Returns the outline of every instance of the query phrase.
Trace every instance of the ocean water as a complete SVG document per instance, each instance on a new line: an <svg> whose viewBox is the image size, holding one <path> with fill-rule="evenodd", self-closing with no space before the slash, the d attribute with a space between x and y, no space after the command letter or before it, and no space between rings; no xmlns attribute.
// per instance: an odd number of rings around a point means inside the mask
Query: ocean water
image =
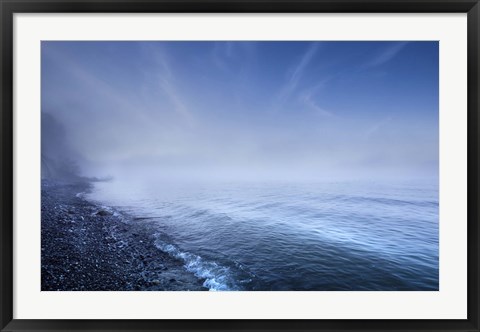
<svg viewBox="0 0 480 332"><path fill-rule="evenodd" d="M148 222L152 235L152 240L157 248L183 261L186 270L205 280L204 286L212 290L291 291L362 291L438 290L438 225L439 219L438 184L419 181L396 183L341 182L298 183L252 183L178 184L152 181L147 183L112 181L96 183L88 199L108 206L130 217L131 222Z"/></svg>

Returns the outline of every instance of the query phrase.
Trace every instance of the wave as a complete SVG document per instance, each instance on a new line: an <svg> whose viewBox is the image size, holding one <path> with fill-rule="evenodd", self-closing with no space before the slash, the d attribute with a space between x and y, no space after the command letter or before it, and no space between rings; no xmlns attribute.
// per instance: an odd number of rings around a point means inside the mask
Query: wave
<svg viewBox="0 0 480 332"><path fill-rule="evenodd" d="M165 242L159 238L159 234L155 234L156 239L155 242L155 246L160 250L170 255L171 256L184 262L184 266L186 270L192 273L197 277L201 279L205 279L203 286L212 291L217 291L242 290L236 283L232 272L229 267L223 266L214 261L209 261L197 255L181 250L176 246Z"/></svg>
<svg viewBox="0 0 480 332"><path fill-rule="evenodd" d="M335 195L330 198L331 201L338 200L345 202L362 203L373 203L389 205L389 206L396 205L410 205L415 206L434 207L438 207L439 205L438 201L428 200L406 200L390 198L372 197L364 196L342 195Z"/></svg>
<svg viewBox="0 0 480 332"><path fill-rule="evenodd" d="M198 279L205 279L203 286L207 288L211 291L230 291L243 290L238 286L230 268L219 264L214 261L209 261L197 255L181 250L175 245L165 242L159 238L163 235L159 233L154 233L154 244L156 248L168 254L173 258L181 260L184 264L185 269L189 272L194 274ZM147 217L125 217L123 213L116 208L102 204L94 199L89 199L98 209L91 214L95 214L99 210L104 210L116 217L119 221L128 223L132 220L136 221L151 218ZM199 217L208 215L209 210L201 210L192 212L192 216ZM78 193L76 197L86 198L87 193ZM121 247L127 246L128 242L121 240ZM151 219L157 219L152 217Z"/></svg>

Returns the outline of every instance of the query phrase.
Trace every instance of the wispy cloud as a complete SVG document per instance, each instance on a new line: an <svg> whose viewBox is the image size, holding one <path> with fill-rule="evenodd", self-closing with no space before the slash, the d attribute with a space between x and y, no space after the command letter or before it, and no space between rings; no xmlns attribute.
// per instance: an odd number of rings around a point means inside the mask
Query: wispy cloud
<svg viewBox="0 0 480 332"><path fill-rule="evenodd" d="M211 60L215 67L226 73L231 74L235 72L243 67L251 65L255 58L256 49L255 47L255 43L249 42L225 42L215 42L211 51Z"/></svg>
<svg viewBox="0 0 480 332"><path fill-rule="evenodd" d="M173 110L187 121L189 125L193 125L193 115L189 110L179 91L173 70L168 57L164 50L157 47L146 49L145 56L152 59L155 66L148 71L144 71L144 75L148 77L153 75L160 89L165 95L173 106Z"/></svg>
<svg viewBox="0 0 480 332"><path fill-rule="evenodd" d="M318 50L319 43L311 43L307 50L296 64L291 69L289 77L287 81L280 91L278 98L279 104L283 104L292 94L295 91L304 75L305 70Z"/></svg>
<svg viewBox="0 0 480 332"><path fill-rule="evenodd" d="M407 42L399 42L387 47L373 57L373 59L365 64L363 68L369 68L379 66L384 64L388 62L394 58L398 53L404 49L404 47L409 43Z"/></svg>
<svg viewBox="0 0 480 332"><path fill-rule="evenodd" d="M189 124L193 124L193 119L192 115L188 110L188 109L180 95L170 79L161 77L159 77L159 83L163 91L167 95L174 107L175 111L185 118L189 123Z"/></svg>
<svg viewBox="0 0 480 332"><path fill-rule="evenodd" d="M305 105L316 112L317 114L328 117L332 117L333 115L333 113L321 107L316 101L311 98L311 96L304 96L303 100L302 100Z"/></svg>
<svg viewBox="0 0 480 332"><path fill-rule="evenodd" d="M316 85L306 90L300 95L300 99L301 103L318 114L326 117L330 117L334 115L333 113L325 109L319 105L315 97L321 89L325 87L326 83L331 79L325 79Z"/></svg>
<svg viewBox="0 0 480 332"><path fill-rule="evenodd" d="M138 105L125 92L115 88L113 84L98 77L94 72L74 61L68 56L60 52L50 48L44 48L41 55L49 58L54 61L70 75L78 86L84 87L88 87L88 91L93 94L88 97L92 97L94 96L116 107L117 112L122 112L128 115L131 110L136 109ZM139 115L140 116L145 115L140 110Z"/></svg>
<svg viewBox="0 0 480 332"><path fill-rule="evenodd" d="M241 42L237 43L233 42L215 42L212 49L211 54L211 59L214 65L223 72L231 74L237 69L239 64L243 64L248 63L251 57L252 49L251 43Z"/></svg>
<svg viewBox="0 0 480 332"><path fill-rule="evenodd" d="M222 71L227 73L231 71L226 58L231 58L233 54L233 44L230 42L218 42L214 44L211 54L211 59L213 63L216 67Z"/></svg>
<svg viewBox="0 0 480 332"><path fill-rule="evenodd" d="M373 135L381 130L381 129L392 121L392 117L389 116L389 117L384 118L379 121L376 122L372 125L365 131L364 135L366 139L370 139L372 136Z"/></svg>

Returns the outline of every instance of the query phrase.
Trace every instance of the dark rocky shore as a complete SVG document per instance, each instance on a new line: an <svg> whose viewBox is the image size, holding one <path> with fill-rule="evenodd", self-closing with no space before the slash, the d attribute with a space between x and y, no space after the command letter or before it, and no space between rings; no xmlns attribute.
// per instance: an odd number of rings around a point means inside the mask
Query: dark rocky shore
<svg viewBox="0 0 480 332"><path fill-rule="evenodd" d="M88 191L91 185L87 182L65 183L42 181L41 221L41 291L130 291L147 290L154 291L167 290L208 290L202 286L204 280L199 279L184 269L182 262L169 256L155 247L150 229L147 224L119 216L107 208L102 208L84 199L80 193Z"/></svg>

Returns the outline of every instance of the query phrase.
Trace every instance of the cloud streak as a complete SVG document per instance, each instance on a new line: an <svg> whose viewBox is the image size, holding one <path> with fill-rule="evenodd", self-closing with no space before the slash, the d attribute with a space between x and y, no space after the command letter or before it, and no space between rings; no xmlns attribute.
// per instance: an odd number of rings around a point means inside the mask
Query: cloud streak
<svg viewBox="0 0 480 332"><path fill-rule="evenodd" d="M334 116L334 114L320 106L317 101L315 97L319 92L331 79L323 79L320 83L305 91L301 95L300 99L303 105L312 110L316 113L324 117L330 117Z"/></svg>
<svg viewBox="0 0 480 332"><path fill-rule="evenodd" d="M304 75L305 70L309 64L311 62L319 47L319 43L311 43L307 49L298 62L294 65L290 71L290 74L285 84L282 88L279 94L278 98L279 104L283 104L292 94L296 89Z"/></svg>
<svg viewBox="0 0 480 332"><path fill-rule="evenodd" d="M153 75L155 80L158 84L158 88L165 94L172 104L174 111L185 119L189 125L193 125L194 121L194 117L186 105L184 99L181 98L181 93L175 83L174 77L176 76L173 70L173 66L169 62L169 60L165 50L160 50L157 48L151 46L144 49L144 57L153 61L154 66L148 70L144 70L143 72L146 77Z"/></svg>
<svg viewBox="0 0 480 332"><path fill-rule="evenodd" d="M408 44L408 42L399 42L387 47L379 53L374 56L370 61L366 63L364 67L366 68L370 68L380 66L390 61L400 53Z"/></svg>

